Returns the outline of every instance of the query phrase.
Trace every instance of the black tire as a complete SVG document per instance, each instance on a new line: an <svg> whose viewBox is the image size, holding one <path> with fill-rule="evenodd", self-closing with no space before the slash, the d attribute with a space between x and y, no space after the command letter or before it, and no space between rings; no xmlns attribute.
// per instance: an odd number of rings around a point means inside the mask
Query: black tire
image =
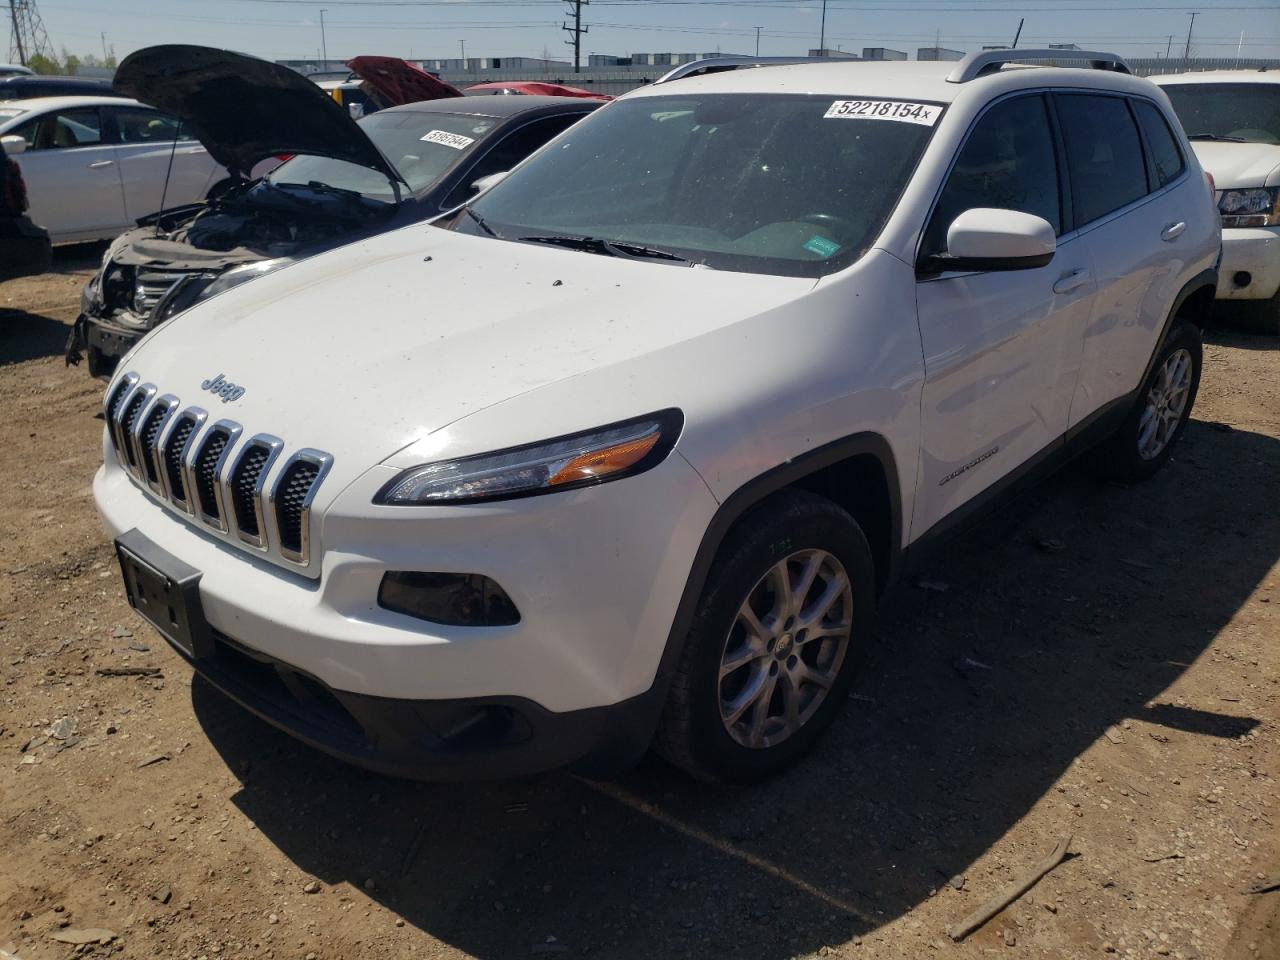
<svg viewBox="0 0 1280 960"><path fill-rule="evenodd" d="M709 573L675 673L655 741L657 752L696 778L713 782L749 783L778 774L806 753L830 724L845 700L873 630L876 580L872 554L862 530L848 513L825 498L804 491L788 490L772 496L742 518L726 538ZM720 666L732 630L738 630L738 610L780 560L802 556L817 549L838 560L848 578L852 595L842 600L851 628L842 661L826 665L835 680L799 729L774 745L750 747L733 738L721 717L721 683ZM776 652L762 659L774 673L800 658L794 656L772 663ZM778 696L799 695L800 685L788 685ZM794 652L801 653L802 631L796 630ZM821 642L803 648L822 655ZM784 640L769 641L770 649Z"/></svg>
<svg viewBox="0 0 1280 960"><path fill-rule="evenodd" d="M1196 399L1202 368L1202 342L1199 328L1189 323L1175 320L1174 325L1158 350L1155 360L1139 391L1133 407L1120 428L1098 449L1097 462L1104 476L1123 482L1139 482L1155 474L1171 457L1174 446L1186 428ZM1153 456L1144 456L1141 450L1145 414L1153 391L1157 387L1166 363L1182 350L1191 357L1190 385L1176 425L1158 453Z"/></svg>

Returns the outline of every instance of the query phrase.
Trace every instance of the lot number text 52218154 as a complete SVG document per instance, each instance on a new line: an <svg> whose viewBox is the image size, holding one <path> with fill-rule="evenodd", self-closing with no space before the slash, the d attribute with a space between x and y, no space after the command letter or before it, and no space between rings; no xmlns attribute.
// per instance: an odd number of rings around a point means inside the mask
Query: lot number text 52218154
<svg viewBox="0 0 1280 960"><path fill-rule="evenodd" d="M929 126L933 126L942 111L941 105L889 100L839 100L833 102L824 115L825 118L883 120L912 123Z"/></svg>

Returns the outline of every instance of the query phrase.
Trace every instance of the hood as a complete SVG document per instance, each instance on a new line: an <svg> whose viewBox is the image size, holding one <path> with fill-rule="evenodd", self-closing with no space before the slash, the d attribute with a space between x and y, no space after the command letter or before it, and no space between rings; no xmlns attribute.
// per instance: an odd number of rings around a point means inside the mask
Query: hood
<svg viewBox="0 0 1280 960"><path fill-rule="evenodd" d="M497 81L471 85L464 90L468 94L523 94L528 95L573 97L606 101L614 99L612 96L561 84L531 81L519 81L505 82Z"/></svg>
<svg viewBox="0 0 1280 960"><path fill-rule="evenodd" d="M136 51L121 62L112 84L115 90L178 117L216 160L234 174L246 177L256 162L277 154L302 154L324 156L369 167L399 181L400 176L344 109L311 81L291 69L253 57L219 49L188 45L159 45Z"/></svg>
<svg viewBox="0 0 1280 960"><path fill-rule="evenodd" d="M386 107L403 105L410 103L462 96L462 92L451 85L399 58L380 56L360 56L347 61L347 65Z"/></svg>
<svg viewBox="0 0 1280 960"><path fill-rule="evenodd" d="M813 279L765 276L656 264L476 237L417 224L315 256L204 302L156 329L120 366L182 400L242 424L246 436L260 432L283 438L287 448L316 447L335 456L329 490L337 491L405 446L481 409L585 372L618 366L617 389L626 390L627 375L619 365L784 304L814 288ZM219 376L245 388L243 396L226 405L199 388L202 382Z"/></svg>
<svg viewBox="0 0 1280 960"><path fill-rule="evenodd" d="M1192 146L1203 168L1213 175L1217 190L1278 185L1280 181L1280 145L1257 143L1244 143L1201 141L1193 141Z"/></svg>

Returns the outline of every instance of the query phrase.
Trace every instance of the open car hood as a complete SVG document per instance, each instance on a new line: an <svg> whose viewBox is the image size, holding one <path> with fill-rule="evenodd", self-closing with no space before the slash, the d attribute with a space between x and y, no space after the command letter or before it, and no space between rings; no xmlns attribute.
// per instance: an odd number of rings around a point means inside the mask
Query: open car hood
<svg viewBox="0 0 1280 960"><path fill-rule="evenodd" d="M399 58L383 56L359 56L349 60L346 64L386 106L396 106L417 102L463 96L462 91Z"/></svg>
<svg viewBox="0 0 1280 960"><path fill-rule="evenodd" d="M246 176L256 162L277 154L302 154L328 157L372 168L398 181L400 176L344 109L316 85L294 70L253 57L214 48L177 44L152 46L130 54L118 67L113 83L114 90L176 116L207 149L210 155L234 174Z"/></svg>

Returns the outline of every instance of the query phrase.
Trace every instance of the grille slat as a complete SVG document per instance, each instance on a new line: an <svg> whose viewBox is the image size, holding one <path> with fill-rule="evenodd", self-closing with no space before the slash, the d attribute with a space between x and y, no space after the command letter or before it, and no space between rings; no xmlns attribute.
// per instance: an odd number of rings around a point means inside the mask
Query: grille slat
<svg viewBox="0 0 1280 960"><path fill-rule="evenodd" d="M132 433L145 403L146 397L143 391L139 389L129 401L122 418L121 425L125 457L131 467L137 467L137 459L135 451L128 440Z"/></svg>
<svg viewBox="0 0 1280 960"><path fill-rule="evenodd" d="M271 451L267 445L255 442L248 447L242 455L233 472L230 483L236 525L240 531L256 539L261 537L257 515L257 482L267 465Z"/></svg>
<svg viewBox="0 0 1280 960"><path fill-rule="evenodd" d="M161 481L155 457L155 443L172 409L168 404L158 402L144 423L140 436L140 450L144 474L148 483L157 484Z"/></svg>
<svg viewBox="0 0 1280 960"><path fill-rule="evenodd" d="M320 472L320 465L304 460L295 460L287 469L278 482L276 500L277 521L282 548L296 554L302 553L302 527L304 510L307 500Z"/></svg>
<svg viewBox="0 0 1280 960"><path fill-rule="evenodd" d="M196 417L188 413L184 413L176 424L168 439L163 456L171 497L175 502L186 505L186 499L182 479L182 458L186 444L194 430L197 422Z"/></svg>
<svg viewBox="0 0 1280 960"><path fill-rule="evenodd" d="M213 427L206 437L194 462L193 469L196 485L196 494L197 504L203 513L216 521L221 522L222 518L216 495L217 471L220 457L227 446L230 438L229 432L223 428Z"/></svg>

